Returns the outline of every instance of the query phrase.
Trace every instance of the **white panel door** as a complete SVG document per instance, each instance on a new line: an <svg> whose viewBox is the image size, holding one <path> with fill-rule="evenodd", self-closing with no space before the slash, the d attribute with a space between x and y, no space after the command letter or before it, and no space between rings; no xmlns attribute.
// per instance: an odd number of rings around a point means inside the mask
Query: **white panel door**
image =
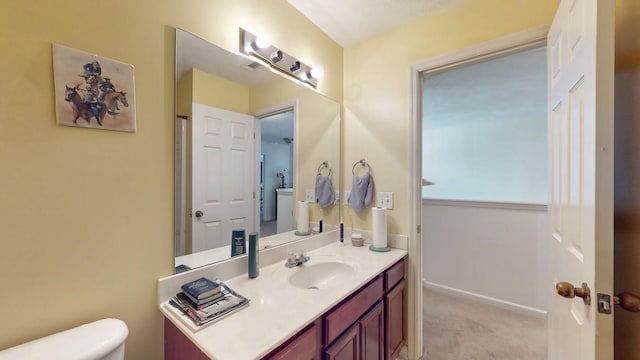
<svg viewBox="0 0 640 360"><path fill-rule="evenodd" d="M597 293L613 294L613 132L614 20L615 4L613 0L562 0L548 35L548 113L550 170L551 268L549 327L549 358L556 360L613 360L613 316L598 313ZM577 288L586 283L591 291L591 301L589 306L577 297L570 299L557 295L554 283L569 282Z"/></svg>
<svg viewBox="0 0 640 360"><path fill-rule="evenodd" d="M251 116L233 112L196 103L192 104L192 207L191 211L192 227L192 251L196 252L229 245L231 241L231 231L237 229L244 229L248 234L256 229L255 210L256 204L254 193L256 167L254 129L256 120Z"/></svg>

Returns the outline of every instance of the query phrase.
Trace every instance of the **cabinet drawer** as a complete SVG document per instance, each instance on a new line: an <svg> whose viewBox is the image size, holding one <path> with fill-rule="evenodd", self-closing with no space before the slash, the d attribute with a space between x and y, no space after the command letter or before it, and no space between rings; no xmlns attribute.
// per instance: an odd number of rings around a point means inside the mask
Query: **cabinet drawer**
<svg viewBox="0 0 640 360"><path fill-rule="evenodd" d="M327 345L334 341L338 336L353 324L372 306L383 297L384 292L383 287L383 280L381 276L378 277L353 296L346 302L334 310L324 317L324 338L323 345Z"/></svg>
<svg viewBox="0 0 640 360"><path fill-rule="evenodd" d="M274 360L305 360L318 359L317 355L318 351L317 338L318 340L318 327L314 324L310 327L299 334L296 338L274 354L267 357L265 359Z"/></svg>
<svg viewBox="0 0 640 360"><path fill-rule="evenodd" d="M384 274L385 280L385 287L384 289L386 293L395 286L398 282L404 278L405 272L405 259L403 258L394 265L389 268Z"/></svg>

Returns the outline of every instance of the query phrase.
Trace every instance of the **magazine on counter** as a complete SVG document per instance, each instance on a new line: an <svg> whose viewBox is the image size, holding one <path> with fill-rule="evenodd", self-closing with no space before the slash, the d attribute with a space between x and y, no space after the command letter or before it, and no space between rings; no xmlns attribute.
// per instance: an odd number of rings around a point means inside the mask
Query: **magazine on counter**
<svg viewBox="0 0 640 360"><path fill-rule="evenodd" d="M238 310L248 305L250 300L230 289L226 284L221 283L221 292L225 295L218 300L205 306L197 306L180 292L169 301L169 304L178 309L184 314L192 320L195 325L200 326L211 323L224 317L229 314Z"/></svg>

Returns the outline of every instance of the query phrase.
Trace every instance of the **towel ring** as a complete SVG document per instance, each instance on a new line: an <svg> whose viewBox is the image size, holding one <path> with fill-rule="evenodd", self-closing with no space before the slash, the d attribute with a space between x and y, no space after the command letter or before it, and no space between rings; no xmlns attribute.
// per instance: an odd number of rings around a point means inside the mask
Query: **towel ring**
<svg viewBox="0 0 640 360"><path fill-rule="evenodd" d="M355 169L356 171L356 167L359 163L362 167L364 167L368 168L368 171L371 172L371 168L369 164L367 163L365 159L361 159L355 163L354 164L352 168L352 173L355 177L356 174Z"/></svg>
<svg viewBox="0 0 640 360"><path fill-rule="evenodd" d="M329 170L329 172L327 176L331 176L332 174L332 170L329 166L329 165L328 161L323 161L319 166L317 172L318 175L322 175L321 170L323 167Z"/></svg>

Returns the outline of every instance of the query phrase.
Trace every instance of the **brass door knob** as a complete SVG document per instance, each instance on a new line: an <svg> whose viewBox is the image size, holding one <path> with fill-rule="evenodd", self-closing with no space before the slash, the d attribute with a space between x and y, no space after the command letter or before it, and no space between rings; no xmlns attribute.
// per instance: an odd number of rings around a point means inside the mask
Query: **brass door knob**
<svg viewBox="0 0 640 360"><path fill-rule="evenodd" d="M591 293L589 288L587 284L582 282L582 288L576 288L571 284L567 282L560 282L556 284L556 290L559 295L566 298L571 298L578 297L582 298L585 305L591 305Z"/></svg>
<svg viewBox="0 0 640 360"><path fill-rule="evenodd" d="M202 211L198 210L195 212L195 216L198 218L199 218L203 217L204 213Z"/></svg>
<svg viewBox="0 0 640 360"><path fill-rule="evenodd" d="M619 305L623 309L632 312L640 312L640 297L634 294L624 292L626 293L621 293L614 297L614 305Z"/></svg>

